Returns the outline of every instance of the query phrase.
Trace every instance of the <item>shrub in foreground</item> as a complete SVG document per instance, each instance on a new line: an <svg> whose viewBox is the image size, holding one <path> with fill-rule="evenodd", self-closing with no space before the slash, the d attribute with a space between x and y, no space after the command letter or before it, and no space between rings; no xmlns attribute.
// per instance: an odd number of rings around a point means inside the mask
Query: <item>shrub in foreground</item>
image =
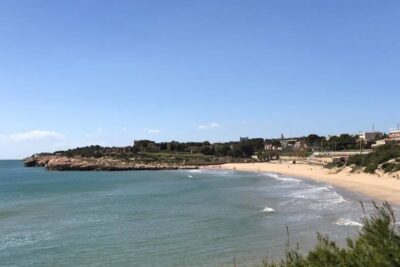
<svg viewBox="0 0 400 267"><path fill-rule="evenodd" d="M318 234L318 242L315 248L306 255L301 254L297 249L288 249L284 260L279 263L270 263L267 261L263 262L263 267L319 267L323 266L352 267L385 267L400 266L400 236L399 232L400 228L396 224L396 220L391 206L386 202L379 206L374 203L375 211L369 218L363 218L363 228L355 239L347 239L347 248L341 248L333 241L328 238L330 237Z"/></svg>

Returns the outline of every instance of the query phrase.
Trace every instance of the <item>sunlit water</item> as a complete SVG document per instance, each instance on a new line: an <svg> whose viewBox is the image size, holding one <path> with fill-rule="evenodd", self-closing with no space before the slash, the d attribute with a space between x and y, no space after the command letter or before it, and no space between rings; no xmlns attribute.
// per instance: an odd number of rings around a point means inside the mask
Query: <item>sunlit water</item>
<svg viewBox="0 0 400 267"><path fill-rule="evenodd" d="M293 247L299 241L301 250L306 250L315 244L317 231L325 233L343 245L346 237L355 235L360 229L362 213L359 200L367 200L363 196L339 190L330 186L274 174L257 174L227 171L142 171L120 172L49 172L39 168L24 168L21 161L0 161L0 266L233 266L232 262L235 257L238 266L255 266L266 256L273 259L280 259L287 240L286 225L289 229L289 239Z"/></svg>

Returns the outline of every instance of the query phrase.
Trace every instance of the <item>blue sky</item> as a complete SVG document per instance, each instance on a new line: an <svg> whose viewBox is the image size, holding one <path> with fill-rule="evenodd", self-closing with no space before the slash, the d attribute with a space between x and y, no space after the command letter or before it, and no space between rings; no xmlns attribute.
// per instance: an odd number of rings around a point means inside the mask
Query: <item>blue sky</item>
<svg viewBox="0 0 400 267"><path fill-rule="evenodd" d="M114 145L130 145L134 139L145 138L157 140L207 140L216 141L235 140L242 136L259 137L296 136L316 133L325 135L369 130L374 122L377 130L388 131L400 121L399 101L400 97L400 1L310 1L261 0L247 1L89 1L27 1L2 0L0 4L0 158L20 158L39 151L47 151L91 144Z"/></svg>

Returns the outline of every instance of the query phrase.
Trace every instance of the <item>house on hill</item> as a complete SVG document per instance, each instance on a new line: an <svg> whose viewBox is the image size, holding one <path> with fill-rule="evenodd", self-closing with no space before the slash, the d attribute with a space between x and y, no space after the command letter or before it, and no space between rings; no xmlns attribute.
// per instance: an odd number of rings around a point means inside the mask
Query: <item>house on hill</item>
<svg viewBox="0 0 400 267"><path fill-rule="evenodd" d="M141 152L159 152L161 149L160 145L155 143L154 141L146 140L135 140L134 143L134 148Z"/></svg>
<svg viewBox="0 0 400 267"><path fill-rule="evenodd" d="M364 141L365 142L375 141L376 140L381 139L383 138L383 134L384 133L375 131L373 132L366 132L362 133L359 135L359 139Z"/></svg>
<svg viewBox="0 0 400 267"><path fill-rule="evenodd" d="M390 141L394 141L399 142L400 140L400 130L395 130L397 131L393 131L389 133L388 141L389 140Z"/></svg>

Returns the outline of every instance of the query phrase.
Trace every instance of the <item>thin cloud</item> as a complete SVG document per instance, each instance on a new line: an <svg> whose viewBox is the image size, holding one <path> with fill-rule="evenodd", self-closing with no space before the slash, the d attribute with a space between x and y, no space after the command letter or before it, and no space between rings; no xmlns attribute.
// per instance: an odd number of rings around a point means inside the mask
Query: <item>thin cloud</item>
<svg viewBox="0 0 400 267"><path fill-rule="evenodd" d="M103 129L101 128L99 128L95 131L97 132L85 134L85 137L90 138L94 138L99 137L103 135Z"/></svg>
<svg viewBox="0 0 400 267"><path fill-rule="evenodd" d="M211 122L213 123L203 125L199 125L197 128L198 130L202 130L214 128L220 128L221 126L222 125L216 122Z"/></svg>
<svg viewBox="0 0 400 267"><path fill-rule="evenodd" d="M150 134L158 134L162 131L159 129L146 129L147 133Z"/></svg>
<svg viewBox="0 0 400 267"><path fill-rule="evenodd" d="M0 138L4 140L8 140L16 142L27 141L40 141L59 140L64 138L64 136L63 135L57 132L52 131L34 130L33 131L23 132L10 134L8 135L1 135Z"/></svg>

